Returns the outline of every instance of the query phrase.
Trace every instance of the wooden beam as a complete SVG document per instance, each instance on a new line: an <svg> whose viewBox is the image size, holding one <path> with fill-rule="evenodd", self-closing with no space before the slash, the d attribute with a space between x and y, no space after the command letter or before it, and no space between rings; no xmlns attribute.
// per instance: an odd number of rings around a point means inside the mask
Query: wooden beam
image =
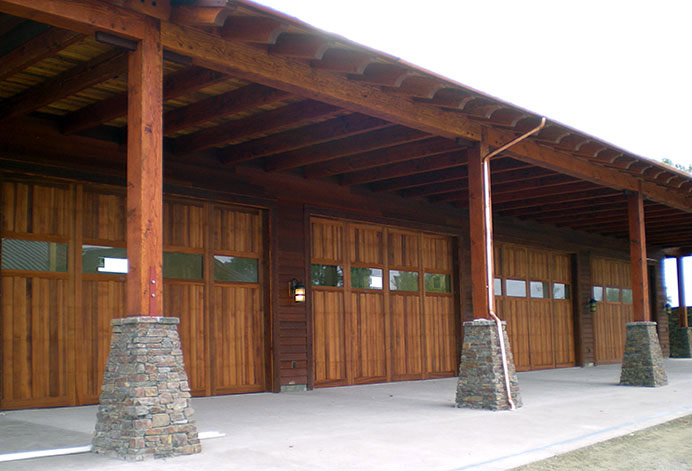
<svg viewBox="0 0 692 471"><path fill-rule="evenodd" d="M595 198L589 201L578 201L570 203L557 202L545 204L528 208L515 209L509 210L498 210L503 216L514 217L533 217L537 214L545 214L546 216L558 214L564 214L565 211L574 209L595 208L606 206L610 207L613 204L627 203L623 194L618 200L609 195Z"/></svg>
<svg viewBox="0 0 692 471"><path fill-rule="evenodd" d="M648 274L647 260L644 212L643 199L641 192L633 192L628 197L628 211L630 246L631 272L632 280L633 312L634 321L651 321L649 299Z"/></svg>
<svg viewBox="0 0 692 471"><path fill-rule="evenodd" d="M223 38L230 39L253 43L266 44L274 44L282 33L287 29L288 25L272 18L262 17L240 16L232 16L227 19L221 32Z"/></svg>
<svg viewBox="0 0 692 471"><path fill-rule="evenodd" d="M0 57L0 80L4 80L41 61L51 56L84 38L82 34L56 28L50 28L48 31L33 38L11 51L11 52Z"/></svg>
<svg viewBox="0 0 692 471"><path fill-rule="evenodd" d="M8 33L25 21L25 19L19 17L8 15L0 15L0 37L1 37Z"/></svg>
<svg viewBox="0 0 692 471"><path fill-rule="evenodd" d="M521 190L525 191L530 188L534 188L543 186L540 182L544 181L547 175L554 177L558 177L552 172L545 169L537 169L533 168L529 170L526 169L513 172L509 172L493 175L493 194L509 191L510 187L507 185L514 182L522 182ZM438 183L405 190L400 194L405 197L414 197L429 196L467 189L467 183L460 181L452 181L444 183ZM548 179L545 184L550 184Z"/></svg>
<svg viewBox="0 0 692 471"><path fill-rule="evenodd" d="M440 170L426 171L426 173L418 174L408 173L402 176L382 181L377 181L370 185L371 189L376 192L389 191L397 191L425 185L462 179L468 176L467 169L458 162L453 162L457 157L446 155L431 158L435 163L449 163ZM503 159L499 157L491 162L491 171L494 175L500 172L512 171L521 168L527 167L527 164L510 159ZM424 165L423 170L428 168ZM439 162L435 159L441 159Z"/></svg>
<svg viewBox="0 0 692 471"><path fill-rule="evenodd" d="M171 9L170 21L174 23L195 26L219 27L223 26L229 15L233 12L234 8L225 7L211 7L189 6L176 6Z"/></svg>
<svg viewBox="0 0 692 471"><path fill-rule="evenodd" d="M523 161L601 185L620 190L641 191L647 198L687 212L692 212L692 198L672 191L668 188L651 182L642 182L637 178L615 170L595 165L589 163L535 143L527 139L513 146L508 153ZM514 134L490 128L488 132L490 146L498 147L511 140Z"/></svg>
<svg viewBox="0 0 692 471"><path fill-rule="evenodd" d="M319 61L314 61L310 64L313 68L355 75L363 74L368 65L375 61L374 55L359 51L334 47L327 50Z"/></svg>
<svg viewBox="0 0 692 471"><path fill-rule="evenodd" d="M162 259L163 255L162 218L163 166L162 145L163 141L162 112L163 52L160 37L158 20L152 18L147 21L146 37L139 43L136 51L129 54L128 84L129 98L128 115L127 196L127 243L129 267L127 281L127 316L163 316L163 292Z"/></svg>
<svg viewBox="0 0 692 471"><path fill-rule="evenodd" d="M431 138L412 143L408 143L351 156L344 158L306 167L304 173L305 178L319 178L383 166L402 162L406 162L451 151L460 147L453 141L439 138Z"/></svg>
<svg viewBox="0 0 692 471"><path fill-rule="evenodd" d="M447 152L443 154L417 159L413 161L401 162L380 167L357 171L343 175L341 181L342 185L356 185L375 182L403 177L414 177L418 174L424 174L429 172L447 169L452 169L466 164L466 159L465 150L460 149L453 151Z"/></svg>
<svg viewBox="0 0 692 471"><path fill-rule="evenodd" d="M556 202L564 203L576 201L585 201L604 196L618 196L620 192L607 188L596 189L558 195L543 196L529 199L524 199L520 197L516 197L515 199L507 198L507 201L500 204L496 202L496 210L501 212L505 210L531 207L545 204L558 203Z"/></svg>
<svg viewBox="0 0 692 471"><path fill-rule="evenodd" d="M495 204L499 206L505 203L519 202L519 204L526 204L531 205L533 201L537 200L544 201L545 198L564 198L568 200L571 198L577 198L588 199L591 191L597 188L592 184L587 182L577 181L576 182L552 187L540 187L531 189L523 190L519 188L514 184L507 186L497 186L493 188L494 198ZM434 196L430 198L430 202L443 202L466 201L466 191L456 191L451 193Z"/></svg>
<svg viewBox="0 0 692 471"><path fill-rule="evenodd" d="M341 116L322 122L306 126L302 128L286 131L221 149L217 153L219 159L226 164L237 164L258 158L283 152L287 152L312 145L357 135L363 133L392 126L389 122L357 113L345 116Z"/></svg>
<svg viewBox="0 0 692 471"><path fill-rule="evenodd" d="M387 93L376 87L323 70L317 69L289 58L264 52L255 47L236 41L227 40L219 36L187 27L165 23L162 27L162 36L165 47L174 52L194 57L195 62L206 67L294 93L353 111L358 112L448 138L460 137L476 141L480 139L480 124L462 116L451 116L443 110L408 101Z"/></svg>
<svg viewBox="0 0 692 471"><path fill-rule="evenodd" d="M430 137L429 135L420 131L400 126L396 126L378 130L354 137L321 144L298 150L272 156L265 159L265 171L280 171L335 159L346 156L394 146L398 144L418 141Z"/></svg>
<svg viewBox="0 0 692 471"><path fill-rule="evenodd" d="M343 112L339 108L310 100L295 103L267 112L241 119L228 122L218 126L202 130L195 133L182 136L176 139L173 145L175 153L182 155L230 143L238 139L261 135L284 129L297 127L304 123L320 118L328 117Z"/></svg>
<svg viewBox="0 0 692 471"><path fill-rule="evenodd" d="M122 117L127 114L127 102L128 94L125 92L87 106L68 114L61 119L63 132L67 135L72 135ZM198 67L192 67L165 76L163 84L164 102L215 84L227 79L227 76L218 72Z"/></svg>
<svg viewBox="0 0 692 471"><path fill-rule="evenodd" d="M212 96L197 102L166 112L164 116L164 129L166 133L174 133L181 130L215 120L225 118L230 116L284 100L290 97L289 93L257 84L251 84L216 96Z"/></svg>
<svg viewBox="0 0 692 471"><path fill-rule="evenodd" d="M0 103L0 122L32 112L93 85L115 77L125 72L127 65L127 58L123 52L116 50L111 50L85 63L68 70L19 94L13 96Z"/></svg>
<svg viewBox="0 0 692 471"><path fill-rule="evenodd" d="M321 60L325 54L327 50L335 45L333 41L323 36L314 34L292 33L283 33L278 38L275 44L269 47L270 53L294 58L310 60Z"/></svg>
<svg viewBox="0 0 692 471"><path fill-rule="evenodd" d="M130 39L140 39L144 37L147 19L146 15L133 10L122 8L115 4L104 0L55 0L38 2L34 0L0 0L0 12L34 20L35 21L86 34L91 34L97 31L107 32Z"/></svg>
<svg viewBox="0 0 692 471"><path fill-rule="evenodd" d="M469 184L468 192L469 208L469 231L472 277L471 275L473 315L475 319L490 318L490 312L494 312L494 296L490 294L493 287L494 274L492 237L492 205L490 193L490 168L488 160L483 161L483 156L488 154L488 148L482 140L480 145L472 147L468 152L468 162Z"/></svg>

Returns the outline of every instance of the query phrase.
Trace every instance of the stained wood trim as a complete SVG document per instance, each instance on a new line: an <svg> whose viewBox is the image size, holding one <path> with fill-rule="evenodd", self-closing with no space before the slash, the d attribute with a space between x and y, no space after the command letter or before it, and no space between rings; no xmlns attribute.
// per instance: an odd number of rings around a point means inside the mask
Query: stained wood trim
<svg viewBox="0 0 692 471"><path fill-rule="evenodd" d="M108 32L131 39L140 39L145 38L147 17L143 14L132 10L124 9L104 0L55 0L38 3L33 0L1 0L0 5L0 11L9 14L30 19L86 34L90 34L98 30Z"/></svg>
<svg viewBox="0 0 692 471"><path fill-rule="evenodd" d="M129 56L128 85L129 97L128 113L127 202L127 240L129 267L129 275L127 279L127 316L163 315L162 236L163 187L162 122L162 87L163 71L162 46L160 40L160 28L157 20L148 19L146 23L146 37Z"/></svg>
<svg viewBox="0 0 692 471"><path fill-rule="evenodd" d="M311 265L313 261L311 257L312 232L311 225L311 216L304 206L303 211L304 243L303 250L305 262L304 270L304 283L306 291L305 310L307 318L306 326L307 332L306 352L307 362L307 386L308 390L313 390L315 386L315 373L314 344L314 315L312 307L312 295L311 290L318 287L312 286L311 279ZM273 246L276 246L278 254L278 229L274 237ZM278 281L278 267L276 277ZM275 215L274 219L277 219Z"/></svg>
<svg viewBox="0 0 692 471"><path fill-rule="evenodd" d="M469 226L474 229L470 231L471 262L472 272L472 290L474 319L488 318L490 310L494 310L494 297L488 295L488 280L493 279L493 266L488 264L488 250L492 251L492 247L486 247L486 237L492 238L492 215L490 210L486 215L485 205L491 206L491 201L486 201L486 193L489 197L490 191L486 192L486 185L490 183L489 162L482 160L483 155L487 154L487 145L479 145L472 148L468 154L469 185L468 189L469 209Z"/></svg>
<svg viewBox="0 0 692 471"><path fill-rule="evenodd" d="M648 275L646 248L645 221L643 202L643 198L641 192L634 192L628 196L628 210L630 245L631 270L632 284L633 308L634 321L651 321L651 316L649 298Z"/></svg>

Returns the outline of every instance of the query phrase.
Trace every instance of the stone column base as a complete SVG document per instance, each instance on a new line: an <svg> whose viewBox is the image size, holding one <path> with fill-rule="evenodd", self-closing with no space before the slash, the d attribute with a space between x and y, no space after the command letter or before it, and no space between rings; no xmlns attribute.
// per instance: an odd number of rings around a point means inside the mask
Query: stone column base
<svg viewBox="0 0 692 471"><path fill-rule="evenodd" d="M669 334L670 338L670 348L671 352L670 356L674 358L692 358L692 328L688 327L681 327L675 326L670 328Z"/></svg>
<svg viewBox="0 0 692 471"><path fill-rule="evenodd" d="M464 322L464 340L462 349L456 397L456 406L480 409L501 410L510 409L507 393L497 326L495 321L483 319L478 319L471 322ZM502 326L510 379L511 393L512 400L517 408L522 406L513 358L506 330L506 323L502 321Z"/></svg>
<svg viewBox="0 0 692 471"><path fill-rule="evenodd" d="M177 328L179 318L153 317L128 317L112 321L113 331L97 416L97 421L92 442L94 452L130 460L142 460L149 457L159 458L200 452L201 448L190 402L190 395Z"/></svg>
<svg viewBox="0 0 692 471"><path fill-rule="evenodd" d="M626 340L620 380L621 385L656 387L667 385L667 376L664 368L661 350L656 329L656 322L627 322Z"/></svg>

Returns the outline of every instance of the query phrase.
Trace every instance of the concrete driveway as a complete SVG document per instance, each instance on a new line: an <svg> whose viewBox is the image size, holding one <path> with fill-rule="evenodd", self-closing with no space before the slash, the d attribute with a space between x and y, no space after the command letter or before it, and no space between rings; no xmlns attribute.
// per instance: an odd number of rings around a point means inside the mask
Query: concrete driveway
<svg viewBox="0 0 692 471"><path fill-rule="evenodd" d="M620 365L612 365L518 373L524 407L516 411L494 412L454 408L456 378L325 389L306 392L274 394L268 393L193 399L199 432L216 431L226 434L221 438L202 440L203 452L198 455L134 463L130 463L89 453L0 463L0 470L205 470L209 469L230 470L504 470L619 436L692 413L692 359L665 360L670 385L659 388L618 387ZM95 421L96 406L3 412L0 416L0 453L88 444Z"/></svg>

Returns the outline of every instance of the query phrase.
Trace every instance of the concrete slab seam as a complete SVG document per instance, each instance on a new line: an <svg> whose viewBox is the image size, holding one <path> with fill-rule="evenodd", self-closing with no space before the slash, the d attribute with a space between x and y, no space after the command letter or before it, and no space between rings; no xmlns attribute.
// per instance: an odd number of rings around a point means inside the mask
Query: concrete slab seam
<svg viewBox="0 0 692 471"><path fill-rule="evenodd" d="M554 447L586 439L624 428L629 426L636 425L665 416L678 414L680 412L692 410L692 404L686 406L663 412L632 421L627 422L611 427L581 435L564 440L548 444L543 446L530 449L497 458L452 469L451 471L461 471L475 468L503 461L509 459L545 450Z"/></svg>

